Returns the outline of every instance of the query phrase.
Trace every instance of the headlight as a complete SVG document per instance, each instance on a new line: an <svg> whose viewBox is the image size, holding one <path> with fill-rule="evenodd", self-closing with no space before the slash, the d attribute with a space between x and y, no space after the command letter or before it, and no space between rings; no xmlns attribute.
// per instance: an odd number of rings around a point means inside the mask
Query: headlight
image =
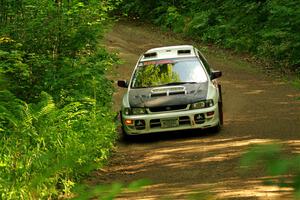
<svg viewBox="0 0 300 200"><path fill-rule="evenodd" d="M130 108L124 108L124 111L123 111L125 115L130 115L131 113L131 112Z"/></svg>
<svg viewBox="0 0 300 200"><path fill-rule="evenodd" d="M144 108L132 108L132 114L134 115L138 115L145 114L146 113L146 109Z"/></svg>
<svg viewBox="0 0 300 200"><path fill-rule="evenodd" d="M139 115L146 114L146 109L144 108L124 108L124 111L123 111L125 115Z"/></svg>
<svg viewBox="0 0 300 200"><path fill-rule="evenodd" d="M191 104L190 109L199 109L203 108L212 107L214 104L213 100L211 99L207 100L206 100Z"/></svg>

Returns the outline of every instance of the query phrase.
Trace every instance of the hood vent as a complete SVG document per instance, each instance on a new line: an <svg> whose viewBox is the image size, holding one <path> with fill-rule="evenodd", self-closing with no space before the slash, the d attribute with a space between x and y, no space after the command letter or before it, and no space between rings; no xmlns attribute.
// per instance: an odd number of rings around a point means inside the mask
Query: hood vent
<svg viewBox="0 0 300 200"><path fill-rule="evenodd" d="M169 95L184 95L185 93L185 91L177 91L173 92L171 91L170 90Z"/></svg>
<svg viewBox="0 0 300 200"><path fill-rule="evenodd" d="M178 50L178 55L185 54L191 54L191 50Z"/></svg>
<svg viewBox="0 0 300 200"><path fill-rule="evenodd" d="M164 96L179 95L185 95L186 93L186 91L185 87L180 86L178 87L179 86L175 87L161 88L156 88L151 91L151 97L160 97Z"/></svg>
<svg viewBox="0 0 300 200"><path fill-rule="evenodd" d="M146 53L144 54L144 58L152 58L157 56L157 53L155 52L151 53Z"/></svg>
<svg viewBox="0 0 300 200"><path fill-rule="evenodd" d="M167 96L167 93L151 93L151 97L158 97Z"/></svg>

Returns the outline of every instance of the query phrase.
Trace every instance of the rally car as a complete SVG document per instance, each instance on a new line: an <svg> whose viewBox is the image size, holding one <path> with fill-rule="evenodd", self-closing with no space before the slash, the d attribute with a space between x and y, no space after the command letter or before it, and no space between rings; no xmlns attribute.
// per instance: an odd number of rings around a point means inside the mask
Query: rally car
<svg viewBox="0 0 300 200"><path fill-rule="evenodd" d="M198 49L190 45L182 45L178 46L169 46L150 49L141 55L133 71L130 81L118 80L118 87L128 88L123 97L120 114L122 129L125 135L136 135L157 132L175 131L189 129L210 129L215 131L219 131L223 123L221 87L217 80L222 74L221 71L216 71L212 69L203 55Z"/></svg>

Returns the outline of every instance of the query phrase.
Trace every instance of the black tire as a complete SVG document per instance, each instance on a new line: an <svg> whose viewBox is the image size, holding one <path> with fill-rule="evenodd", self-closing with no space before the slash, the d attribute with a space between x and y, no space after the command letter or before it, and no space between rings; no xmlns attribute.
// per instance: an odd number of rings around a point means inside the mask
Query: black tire
<svg viewBox="0 0 300 200"><path fill-rule="evenodd" d="M223 125L223 109L222 98L222 94L221 85L218 85L219 93L218 109L219 115L219 121L218 125L215 125L217 126L211 128L211 132L216 133L218 133L221 129Z"/></svg>
<svg viewBox="0 0 300 200"><path fill-rule="evenodd" d="M122 140L127 141L133 138L132 137L132 136L127 134L124 129L123 121L122 118L122 114L120 110L119 114L119 118L120 124L119 130L121 137Z"/></svg>
<svg viewBox="0 0 300 200"><path fill-rule="evenodd" d="M219 113L219 118L220 124L222 127L223 123L223 111L222 96L222 92L221 85L218 85L219 93L218 109Z"/></svg>
<svg viewBox="0 0 300 200"><path fill-rule="evenodd" d="M132 136L127 134L124 129L122 125L121 130L122 140L124 141L128 141L132 139Z"/></svg>
<svg viewBox="0 0 300 200"><path fill-rule="evenodd" d="M218 84L219 96L219 101L223 102L222 101L222 89L220 84Z"/></svg>
<svg viewBox="0 0 300 200"><path fill-rule="evenodd" d="M211 128L213 133L217 133L221 130L223 123L223 115L222 102L218 102L219 119L219 121L218 125L215 125L217 126Z"/></svg>
<svg viewBox="0 0 300 200"><path fill-rule="evenodd" d="M223 124L223 111L222 102L218 102L218 106L219 116L219 120L221 127Z"/></svg>
<svg viewBox="0 0 300 200"><path fill-rule="evenodd" d="M212 133L216 133L220 132L221 128L221 125L219 124L215 126L210 128L210 132Z"/></svg>

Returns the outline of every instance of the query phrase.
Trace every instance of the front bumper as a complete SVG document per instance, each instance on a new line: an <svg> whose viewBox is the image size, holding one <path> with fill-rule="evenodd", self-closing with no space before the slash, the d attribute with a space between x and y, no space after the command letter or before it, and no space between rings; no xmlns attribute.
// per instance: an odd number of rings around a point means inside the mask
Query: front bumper
<svg viewBox="0 0 300 200"><path fill-rule="evenodd" d="M122 114L122 122L123 128L126 134L131 135L137 135L158 132L162 132L182 130L191 129L203 129L212 127L216 126L220 123L219 120L218 103L213 106L208 108L191 110L184 110L165 112L147 114L139 115L126 115Z"/></svg>

